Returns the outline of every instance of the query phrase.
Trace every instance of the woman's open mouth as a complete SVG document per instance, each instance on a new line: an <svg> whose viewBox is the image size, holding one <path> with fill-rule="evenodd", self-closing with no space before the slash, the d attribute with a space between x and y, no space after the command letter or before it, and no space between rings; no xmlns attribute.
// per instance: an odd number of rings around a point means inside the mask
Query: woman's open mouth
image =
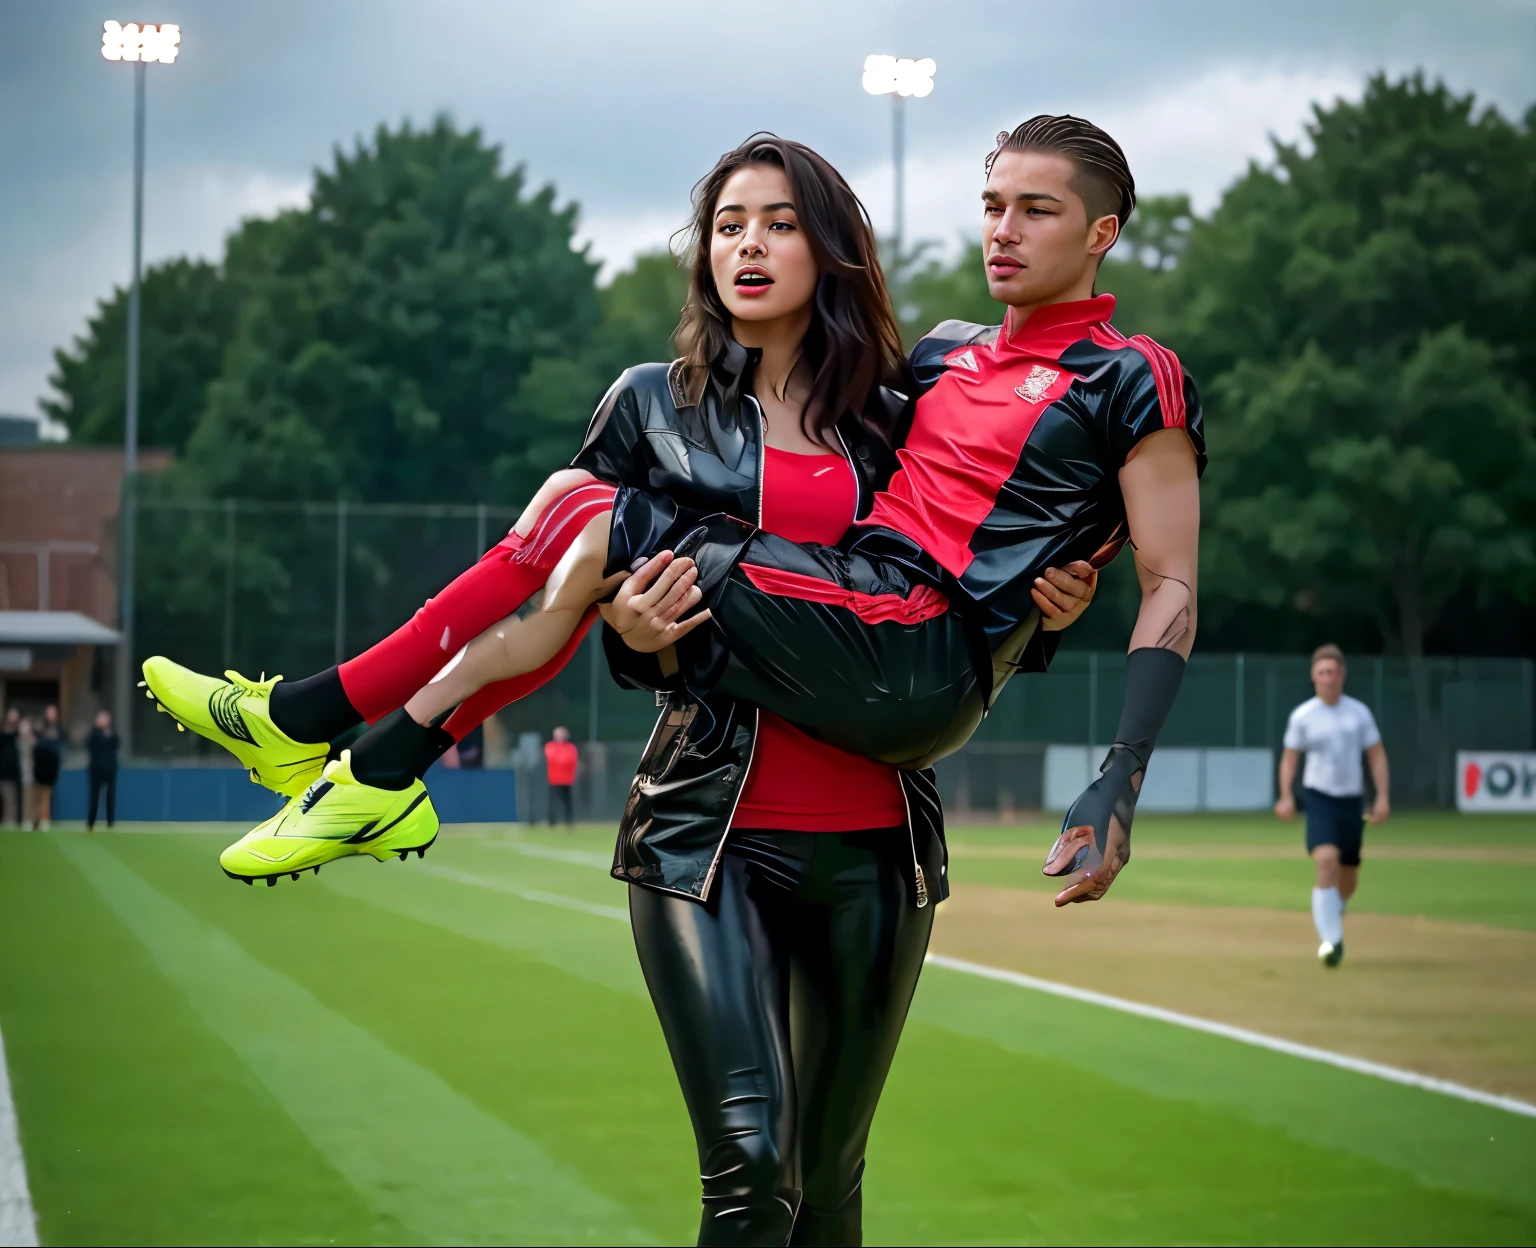
<svg viewBox="0 0 1536 1248"><path fill-rule="evenodd" d="M746 266L738 271L734 280L734 287L738 293L749 296L763 295L774 283L774 279L763 269L757 266Z"/></svg>

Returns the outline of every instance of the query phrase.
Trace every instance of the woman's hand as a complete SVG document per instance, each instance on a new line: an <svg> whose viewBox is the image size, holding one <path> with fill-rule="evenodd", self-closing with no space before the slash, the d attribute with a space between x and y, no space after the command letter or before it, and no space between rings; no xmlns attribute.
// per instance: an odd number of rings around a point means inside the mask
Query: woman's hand
<svg viewBox="0 0 1536 1248"><path fill-rule="evenodd" d="M1046 631L1059 631L1074 623L1091 603L1097 586L1098 571L1085 561L1077 560L1067 566L1066 570L1047 568L1041 577L1037 577L1031 589L1032 598L1041 612L1042 628Z"/></svg>
<svg viewBox="0 0 1536 1248"><path fill-rule="evenodd" d="M702 592L694 583L698 575L693 561L687 558L677 559L671 551L663 551L651 558L621 584L613 601L600 607L604 620L618 632L627 646L640 653L656 653L666 649L711 617L706 609L684 622L679 618L702 599Z"/></svg>

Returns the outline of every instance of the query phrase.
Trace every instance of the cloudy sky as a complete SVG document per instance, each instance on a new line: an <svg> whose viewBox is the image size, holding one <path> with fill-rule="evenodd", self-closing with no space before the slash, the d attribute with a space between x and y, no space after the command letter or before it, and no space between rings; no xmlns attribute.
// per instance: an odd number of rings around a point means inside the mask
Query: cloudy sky
<svg viewBox="0 0 1536 1248"><path fill-rule="evenodd" d="M689 186L717 154L754 129L767 128L815 145L849 175L883 229L891 219L889 103L862 93L858 73L870 51L937 60L935 93L908 106L908 234L953 240L974 229L981 159L997 131L1039 111L1080 113L1109 128L1124 144L1143 191L1188 190L1203 207L1275 136L1297 138L1311 101L1357 95L1369 72L1423 69L1514 114L1536 102L1536 0L1289 0L1281 5L1215 0L1099 0L1095 5L823 0L733 5L714 0L429 0L264 0L260 5L185 1L0 0L8 44L0 84L0 412L34 412L55 348L80 331L96 300L129 275L132 71L99 58L102 19L181 23L183 52L174 67L149 66L145 261L181 254L213 255L238 219L302 201L312 168L380 123L444 112L481 127L533 176L580 203L583 235L611 268L663 240L680 223Z"/></svg>

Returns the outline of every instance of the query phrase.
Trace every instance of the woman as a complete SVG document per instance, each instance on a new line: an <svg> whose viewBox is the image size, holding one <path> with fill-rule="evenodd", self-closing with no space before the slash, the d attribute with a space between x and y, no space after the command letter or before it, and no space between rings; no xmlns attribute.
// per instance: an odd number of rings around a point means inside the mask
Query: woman
<svg viewBox="0 0 1536 1248"><path fill-rule="evenodd" d="M931 771L905 771L825 747L781 721L724 697L669 702L647 752L646 774L671 750L666 792L646 792L647 827L620 849L637 948L694 1124L704 1185L700 1243L859 1243L861 1181L867 1133L922 964L933 916L924 879L943 897L943 836ZM677 365L630 370L604 404L646 402L653 444L677 447L671 462L647 460L640 475L686 515L726 511L793 540L835 541L894 468L888 433L902 402L878 383L899 373L900 349L867 218L853 193L829 165L803 146L758 135L725 157L694 191L695 258ZM607 525L614 492L585 478L574 492L558 482L490 558L501 576L545 588L542 609L506 626L542 643L511 658L526 669L512 686L461 692L450 669L422 696L472 722L563 660L592 619L589 598L561 591L592 571L559 563L576 532ZM403 695L386 685L437 644L443 604L381 646L379 659L290 684L244 685L232 708L249 707L295 741L324 741L340 721ZM393 709L327 776L331 787L306 803L323 812L364 765L371 784L408 778L406 796L448 733ZM621 629L664 602L668 628L695 597L687 564L660 558L649 602L608 609ZM599 477L635 479L634 445L606 445L598 429L580 459ZM660 658L616 645L609 653L631 684L658 689L668 682ZM222 860L237 873L262 870L256 855L284 852L259 830ZM197 705L146 664L153 693L190 718ZM1074 598L1047 584L1041 610L1067 620Z"/></svg>
<svg viewBox="0 0 1536 1248"><path fill-rule="evenodd" d="M62 734L57 705L50 705L45 708L43 719L37 730L32 752L33 758L33 830L51 830L51 799L53 790L57 783L62 761Z"/></svg>
<svg viewBox="0 0 1536 1248"><path fill-rule="evenodd" d="M6 710L0 733L0 827L20 826L22 818L21 794L22 790L22 765L18 743L21 725L21 715L15 707Z"/></svg>

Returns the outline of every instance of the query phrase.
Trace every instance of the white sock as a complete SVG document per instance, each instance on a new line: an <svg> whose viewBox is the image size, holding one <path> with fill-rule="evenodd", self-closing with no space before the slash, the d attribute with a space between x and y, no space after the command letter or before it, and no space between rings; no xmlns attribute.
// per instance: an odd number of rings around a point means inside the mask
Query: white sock
<svg viewBox="0 0 1536 1248"><path fill-rule="evenodd" d="M1324 889L1315 887L1312 892L1312 910L1315 926L1320 940L1336 946L1342 942L1342 924L1344 904L1338 887Z"/></svg>

